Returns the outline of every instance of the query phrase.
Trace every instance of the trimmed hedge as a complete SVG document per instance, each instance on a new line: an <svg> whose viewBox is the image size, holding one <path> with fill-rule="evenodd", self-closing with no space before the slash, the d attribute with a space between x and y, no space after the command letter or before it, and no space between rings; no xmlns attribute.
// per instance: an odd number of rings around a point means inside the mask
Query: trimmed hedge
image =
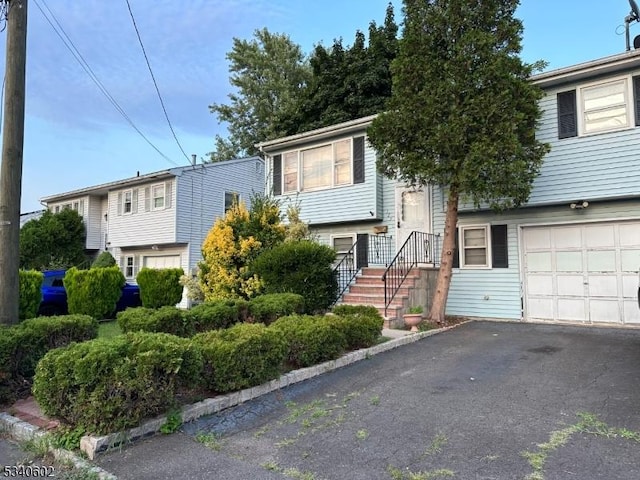
<svg viewBox="0 0 640 480"><path fill-rule="evenodd" d="M155 310L143 307L137 307L133 308L128 308L125 310L117 313L116 318L119 327L122 333L134 332L138 331L155 332L159 331L156 320L153 317L156 311Z"/></svg>
<svg viewBox="0 0 640 480"><path fill-rule="evenodd" d="M331 323L326 321L324 316L290 315L279 319L268 328L277 331L288 342L288 362L295 367L307 367L319 363L337 358L347 348L347 340L342 330Z"/></svg>
<svg viewBox="0 0 640 480"><path fill-rule="evenodd" d="M251 267L263 281L265 293L296 293L302 295L305 300L305 313L321 312L328 308L336 298L338 286L335 272L332 267L336 254L332 248L307 240L286 242L260 254Z"/></svg>
<svg viewBox="0 0 640 480"><path fill-rule="evenodd" d="M33 318L37 315L40 304L42 300L42 293L41 289L44 276L41 272L33 270L19 270L19 319L22 320Z"/></svg>
<svg viewBox="0 0 640 480"><path fill-rule="evenodd" d="M91 268L101 268L112 267L117 265L115 258L111 254L111 253L107 251L103 251L96 258L91 265Z"/></svg>
<svg viewBox="0 0 640 480"><path fill-rule="evenodd" d="M222 393L255 386L278 377L287 354L288 347L286 341L277 331L268 329L262 324L239 324L225 330L213 331L199 334L194 337L194 343L201 349L204 361L204 380L207 387L217 392Z"/></svg>
<svg viewBox="0 0 640 480"><path fill-rule="evenodd" d="M142 268L137 275L136 280L140 288L140 295L143 306L149 308L159 308L165 306L174 306L182 300L183 287L180 283L180 277L184 275L183 268L152 269L150 268Z"/></svg>
<svg viewBox="0 0 640 480"><path fill-rule="evenodd" d="M82 315L68 315L55 317L42 317L26 320L18 325L0 328L0 404L27 392L38 361L50 350L67 345L73 342L80 342L95 338L98 332L98 322L90 317Z"/></svg>
<svg viewBox="0 0 640 480"><path fill-rule="evenodd" d="M324 320L342 332L346 339L347 345L347 349L352 350L369 347L375 345L381 334L384 322L383 318L378 312L374 307L375 312L370 312L366 314L327 315Z"/></svg>
<svg viewBox="0 0 640 480"><path fill-rule="evenodd" d="M262 295L254 298L249 301L249 314L252 318L254 322L262 323L269 325L279 318L287 315L303 313L305 304L304 296L292 293L276 293Z"/></svg>
<svg viewBox="0 0 640 480"><path fill-rule="evenodd" d="M238 299L226 299L224 300L210 301L198 305L192 308L185 313L186 321L191 325L194 332L203 332L218 329L223 329L244 321L247 319L248 309L248 304L246 300Z"/></svg>
<svg viewBox="0 0 640 480"><path fill-rule="evenodd" d="M139 332L122 335L107 340L101 339L75 344L49 352L38 364L34 380L33 394L45 413L60 418L73 425L83 427L88 433L103 434L138 425L143 419L165 412L175 404L175 395L182 389L198 385L202 367L202 358L199 350L189 340L166 334L156 334Z"/></svg>
<svg viewBox="0 0 640 480"><path fill-rule="evenodd" d="M85 314L99 320L104 318L113 313L122 293L122 288L125 284L125 277L117 266L112 267L100 268L86 270L79 270L75 267L68 270L64 278L69 314Z"/></svg>

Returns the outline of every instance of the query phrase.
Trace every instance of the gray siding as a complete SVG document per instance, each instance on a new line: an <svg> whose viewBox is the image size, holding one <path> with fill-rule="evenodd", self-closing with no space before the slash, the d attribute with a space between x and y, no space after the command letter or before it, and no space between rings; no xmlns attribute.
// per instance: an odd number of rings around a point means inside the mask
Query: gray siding
<svg viewBox="0 0 640 480"><path fill-rule="evenodd" d="M172 179L161 182L155 181L129 188L114 190L109 192L109 210L108 214L109 228L109 239L110 247L122 247L143 246L155 244L176 243L176 194L175 181ZM160 183L172 183L170 207L161 210L145 211L145 188ZM137 191L137 203L134 207L134 212L129 214L118 214L118 195L128 190Z"/></svg>
<svg viewBox="0 0 640 480"><path fill-rule="evenodd" d="M239 192L241 200L248 202L253 193L263 193L265 189L265 183L264 162L256 157L246 159L236 160L206 165L197 165L192 169L183 169L177 179L177 193L176 204L178 211L176 222L176 242L189 244L188 263L185 269L185 273L191 271L201 259L201 246L207 234L213 225L216 219L224 215L224 191Z"/></svg>
<svg viewBox="0 0 640 480"><path fill-rule="evenodd" d="M571 210L568 205L533 208L524 208L500 215L489 212L470 213L461 213L458 225L483 224L508 224L509 268L481 269L454 269L446 310L447 314L477 317L515 319L522 319L521 304L521 286L519 230L522 225L541 225L634 219L640 218L640 210L636 201L591 203L586 210ZM439 189L435 189L434 198L434 227L436 232L442 232L444 228L444 213Z"/></svg>

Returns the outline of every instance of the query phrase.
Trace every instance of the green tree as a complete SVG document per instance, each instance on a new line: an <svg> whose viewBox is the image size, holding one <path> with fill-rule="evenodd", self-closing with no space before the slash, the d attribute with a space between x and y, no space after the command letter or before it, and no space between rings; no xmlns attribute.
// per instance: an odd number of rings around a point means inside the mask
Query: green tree
<svg viewBox="0 0 640 480"><path fill-rule="evenodd" d="M20 231L20 268L42 270L56 268L68 268L74 266L83 266L87 260L85 253L85 242L86 236L84 223L82 218L76 211L69 209L64 209L60 212L54 214L49 211L45 211L41 218L32 220L26 223Z"/></svg>
<svg viewBox="0 0 640 480"><path fill-rule="evenodd" d="M211 112L217 115L219 123L225 122L228 127L229 135L226 139L220 136L215 137L215 150L209 154L211 161L221 161L241 156L254 155L258 153L254 145L261 141L277 138L285 134L274 119L278 117L282 111L288 110L309 78L309 68L300 46L294 43L287 35L270 33L267 28L254 31L254 38L248 41L234 38L232 50L226 55L230 63L230 82L237 92L229 95L230 104L214 104L209 107Z"/></svg>
<svg viewBox="0 0 640 480"><path fill-rule="evenodd" d="M522 22L514 17L519 0L487 0L471 2L467 0L404 0L405 21L398 56L392 65L393 91L387 111L375 119L369 130L369 139L379 154L378 170L390 177L398 176L410 184L447 186L447 208L440 270L430 317L432 321L443 322L452 271L452 258L460 198L470 201L477 205L484 203L497 210L516 207L527 201L534 181L549 147L535 139L535 130L542 111L537 104L543 93L527 79L542 63L526 64L520 59Z"/></svg>
<svg viewBox="0 0 640 480"><path fill-rule="evenodd" d="M374 22L369 23L368 44L364 33L357 30L353 45L344 48L342 39L335 39L330 49L321 45L316 46L310 58L312 76L308 84L301 92L292 109L283 113L278 122L290 135L383 112L386 103L391 95L392 82L390 70L390 64L397 54L398 46L397 33L399 28L395 22L393 6L388 4L384 24L380 27Z"/></svg>

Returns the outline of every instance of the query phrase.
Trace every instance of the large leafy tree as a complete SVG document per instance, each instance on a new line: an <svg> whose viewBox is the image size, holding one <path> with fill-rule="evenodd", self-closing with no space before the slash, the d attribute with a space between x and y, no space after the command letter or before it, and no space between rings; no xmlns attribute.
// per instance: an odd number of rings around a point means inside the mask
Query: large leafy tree
<svg viewBox="0 0 640 480"><path fill-rule="evenodd" d="M69 209L64 209L56 214L46 210L40 219L31 220L24 225L20 231L20 268L42 270L56 268L67 268L75 266L85 266L87 261L85 253L85 244L86 234L83 219L76 211Z"/></svg>
<svg viewBox="0 0 640 480"><path fill-rule="evenodd" d="M290 111L293 103L308 80L310 73L309 67L300 46L294 43L287 35L271 33L266 28L255 31L253 40L245 40L234 38L232 50L226 55L230 65L230 82L236 91L229 95L229 104L214 104L210 106L211 112L217 115L219 121L227 124L229 135L226 139L218 135L215 139L215 150L209 154L211 161L220 161L258 153L254 145L259 142L279 137L286 133L274 119L280 116L281 112Z"/></svg>
<svg viewBox="0 0 640 480"><path fill-rule="evenodd" d="M298 133L379 113L384 110L385 104L391 95L392 82L390 68L390 64L397 54L398 44L397 35L398 27L395 21L393 8L391 4L387 7L384 24L380 27L374 22L370 23L368 33L368 43L364 33L357 31L352 46L344 47L342 39L335 39L330 48L320 45L316 46L309 60L312 72L310 81L300 94L292 109L283 113L277 122L291 134Z"/></svg>
<svg viewBox="0 0 640 480"><path fill-rule="evenodd" d="M541 114L538 101L543 93L527 79L540 64L527 64L520 60L522 23L514 17L519 0L404 0L404 26L397 59L392 63L393 91L387 111L375 119L369 130L369 139L379 154L379 170L390 178L398 177L411 184L447 187L447 207L440 269L430 319L443 323L451 276L459 200L464 199L499 210L516 207L527 201L534 181L549 147L535 139L535 129Z"/></svg>

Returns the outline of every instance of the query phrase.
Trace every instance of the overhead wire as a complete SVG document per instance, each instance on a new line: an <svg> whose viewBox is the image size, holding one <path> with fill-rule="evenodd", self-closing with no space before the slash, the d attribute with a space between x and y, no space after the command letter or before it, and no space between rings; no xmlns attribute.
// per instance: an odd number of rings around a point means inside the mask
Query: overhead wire
<svg viewBox="0 0 640 480"><path fill-rule="evenodd" d="M126 112L109 92L77 48L51 10L48 6L45 0L34 0L37 7L51 27L83 69L102 93L112 105L138 134L163 158L174 166L180 166L177 162L173 160L161 151L136 125ZM51 18L45 12L39 2L42 2Z"/></svg>
<svg viewBox="0 0 640 480"><path fill-rule="evenodd" d="M167 123L175 141L180 150L189 163L191 163L191 159L189 158L178 139L170 119L161 94L154 74L141 37L129 0L124 0L126 1L130 16L141 48L150 74L159 100L166 119Z"/></svg>

